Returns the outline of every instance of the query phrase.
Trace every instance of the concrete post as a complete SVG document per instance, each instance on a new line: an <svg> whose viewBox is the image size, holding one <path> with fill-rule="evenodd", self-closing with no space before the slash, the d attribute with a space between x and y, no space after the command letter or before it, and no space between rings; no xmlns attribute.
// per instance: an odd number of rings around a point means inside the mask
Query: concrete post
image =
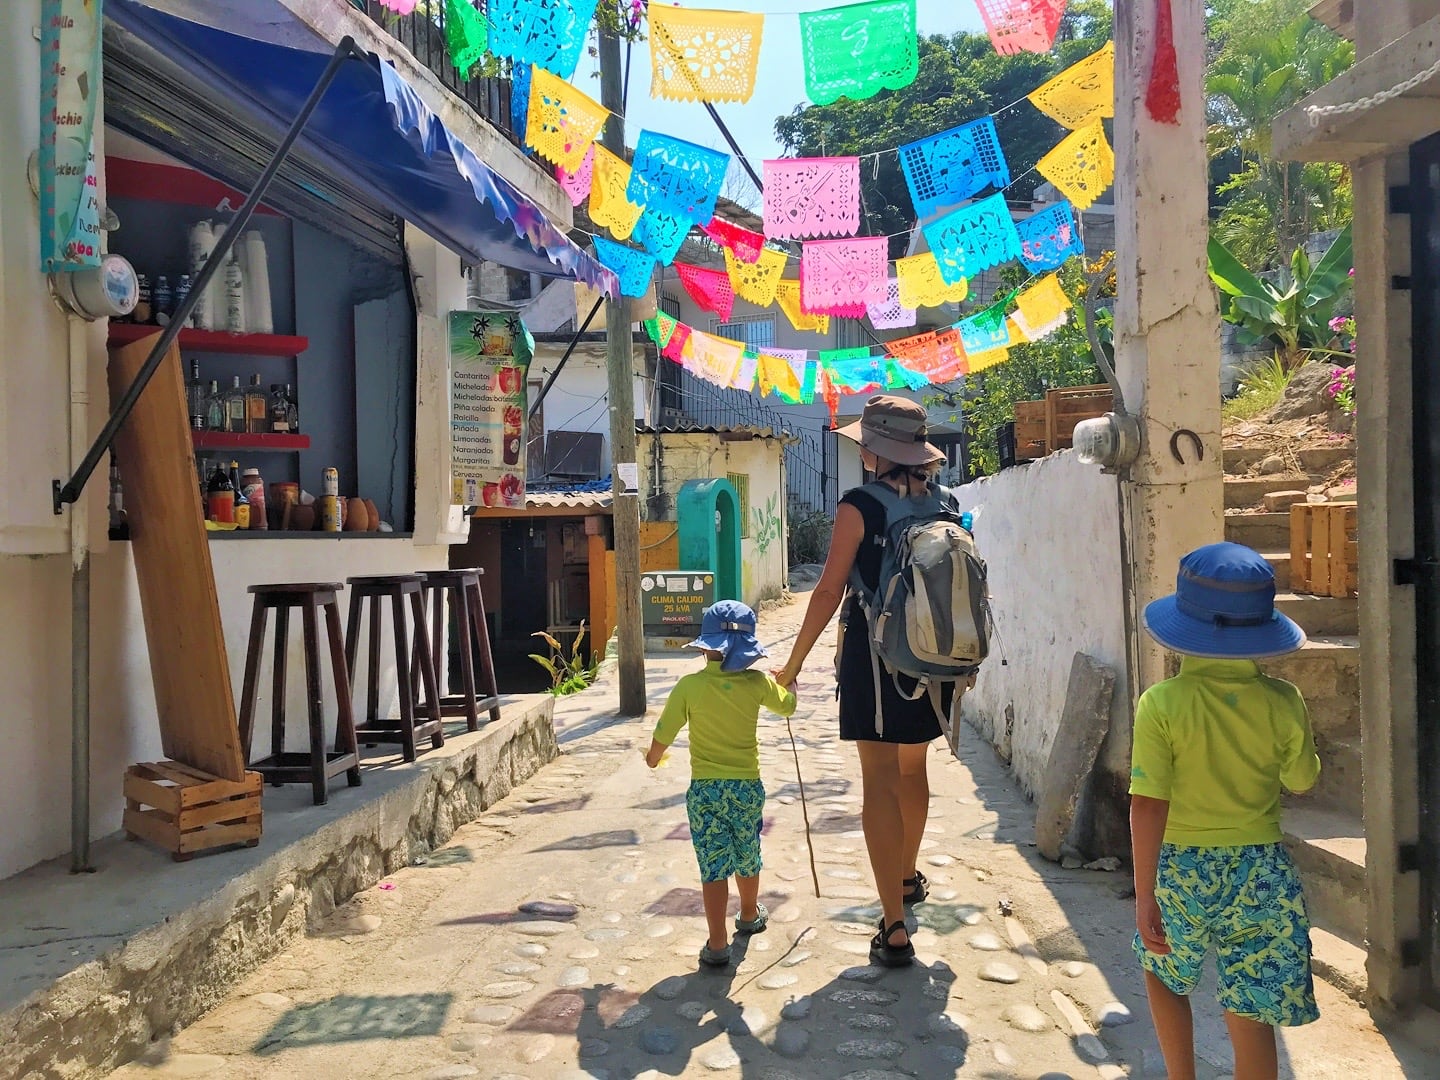
<svg viewBox="0 0 1440 1080"><path fill-rule="evenodd" d="M1204 4L1173 4L1174 44L1178 60L1181 101L1179 125L1159 124L1144 106L1155 43L1155 5L1116 4L1116 193L1118 298L1115 325L1117 370L1127 410L1141 419L1144 446L1123 487L1128 544L1132 706L1142 690L1165 677L1164 652L1144 633L1141 614L1146 603L1173 591L1179 558L1191 549L1223 538L1219 330L1213 287L1207 275L1207 165L1203 82L1205 47Z"/></svg>

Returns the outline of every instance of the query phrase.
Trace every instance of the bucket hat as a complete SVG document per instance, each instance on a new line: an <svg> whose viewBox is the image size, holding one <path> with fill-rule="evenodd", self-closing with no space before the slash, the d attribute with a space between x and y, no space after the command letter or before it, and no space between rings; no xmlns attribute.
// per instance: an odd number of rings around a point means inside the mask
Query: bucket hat
<svg viewBox="0 0 1440 1080"><path fill-rule="evenodd" d="M1306 634L1295 622L1274 608L1276 589L1273 569L1259 554L1245 546L1221 542L1200 548L1181 559L1176 593L1148 604L1144 614L1145 627L1156 641L1175 652L1207 659L1262 659L1292 653L1305 645Z"/></svg>
<svg viewBox="0 0 1440 1080"><path fill-rule="evenodd" d="M759 659L768 655L755 636L757 624L756 615L750 607L736 600L721 600L705 610L702 617L701 635L684 646L722 653L721 670L729 672L738 672L748 668Z"/></svg>
<svg viewBox="0 0 1440 1080"><path fill-rule="evenodd" d="M944 453L927 441L927 413L923 406L903 398L889 395L877 395L868 400L859 421L836 430L836 434L854 441L886 461L903 466L925 466L944 460Z"/></svg>

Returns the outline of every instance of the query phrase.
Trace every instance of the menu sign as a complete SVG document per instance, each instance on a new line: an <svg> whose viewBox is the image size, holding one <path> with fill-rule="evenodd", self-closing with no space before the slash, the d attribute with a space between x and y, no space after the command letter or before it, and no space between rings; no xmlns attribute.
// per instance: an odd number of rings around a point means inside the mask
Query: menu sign
<svg viewBox="0 0 1440 1080"><path fill-rule="evenodd" d="M525 503L527 373L533 354L533 340L514 311L453 311L450 316L452 460L452 503L456 505L523 508Z"/></svg>
<svg viewBox="0 0 1440 1080"><path fill-rule="evenodd" d="M702 571L656 571L644 574L641 580L642 602L642 623L645 628L666 635L674 635L684 631L698 634L704 610L714 603L715 579L713 573Z"/></svg>
<svg viewBox="0 0 1440 1080"><path fill-rule="evenodd" d="M43 0L41 7L41 132L37 166L40 200L41 272L69 271L99 266L101 253L99 207L92 134L97 102L101 92L101 54L102 0Z"/></svg>

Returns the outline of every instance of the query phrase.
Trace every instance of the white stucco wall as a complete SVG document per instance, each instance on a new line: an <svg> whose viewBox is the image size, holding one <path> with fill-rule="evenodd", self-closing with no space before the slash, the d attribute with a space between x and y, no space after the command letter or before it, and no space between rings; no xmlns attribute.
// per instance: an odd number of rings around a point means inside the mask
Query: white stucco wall
<svg viewBox="0 0 1440 1080"><path fill-rule="evenodd" d="M542 402L544 431L592 432L602 434L601 476L608 475L610 468L610 412L608 406L608 371L604 341L579 344ZM564 354L565 344L546 341L536 343L536 355L530 370L530 382L544 384ZM646 379L636 374L633 386L635 419L641 421L645 420L648 395ZM636 370L644 370L643 345L634 345L634 362Z"/></svg>
<svg viewBox="0 0 1440 1080"><path fill-rule="evenodd" d="M964 715L1006 758L1027 793L1036 796L1062 716L1073 655L1080 650L1117 670L1117 687L1125 686L1126 658L1119 514L1115 478L1084 464L1069 450L958 488L961 507L973 511L975 536L987 565L997 637L974 691L964 697ZM1124 692L1118 692L1112 705L1110 734L1101 755L1101 768L1112 780L1129 776L1130 726Z"/></svg>

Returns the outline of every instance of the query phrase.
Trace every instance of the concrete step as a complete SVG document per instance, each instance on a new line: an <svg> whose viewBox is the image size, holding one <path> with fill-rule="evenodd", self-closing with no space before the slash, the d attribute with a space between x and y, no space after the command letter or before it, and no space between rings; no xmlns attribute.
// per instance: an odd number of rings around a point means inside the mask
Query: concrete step
<svg viewBox="0 0 1440 1080"><path fill-rule="evenodd" d="M1266 494L1283 491L1305 491L1316 481L1307 475L1288 474L1280 476L1268 476L1252 478L1224 477L1224 506L1226 510L1248 509L1259 505Z"/></svg>
<svg viewBox="0 0 1440 1080"><path fill-rule="evenodd" d="M1366 842L1361 820L1353 815L1311 804L1308 800L1298 799L1286 806L1283 818L1285 841L1301 873L1311 920L1316 926L1362 949L1366 936L1367 907L1365 874Z"/></svg>
<svg viewBox="0 0 1440 1080"><path fill-rule="evenodd" d="M1247 546L1258 551L1288 549L1290 542L1290 513L1259 513L1253 514L1225 513L1225 538L1231 542Z"/></svg>
<svg viewBox="0 0 1440 1080"><path fill-rule="evenodd" d="M1327 475L1343 462L1356 456L1354 447L1325 447L1300 450L1297 455L1301 467L1307 474ZM1223 466L1226 474L1241 475L1271 455L1274 450L1248 447L1228 447L1223 450Z"/></svg>
<svg viewBox="0 0 1440 1080"><path fill-rule="evenodd" d="M1262 556L1270 565L1275 573L1277 590L1282 593L1289 589L1290 581L1290 574L1291 554L1288 550L1269 552L1261 552Z"/></svg>
<svg viewBox="0 0 1440 1080"><path fill-rule="evenodd" d="M1358 603L1356 598L1335 598L1280 592L1276 599L1276 608L1295 621L1310 635L1357 635L1359 630Z"/></svg>
<svg viewBox="0 0 1440 1080"><path fill-rule="evenodd" d="M1351 737L1358 743L1360 732L1359 703L1359 674L1360 654L1358 638L1338 636L1317 636L1311 638L1303 649L1289 655L1266 660L1261 665L1267 675L1293 683L1300 689L1311 711L1312 723L1317 735L1331 738Z"/></svg>
<svg viewBox="0 0 1440 1080"><path fill-rule="evenodd" d="M1312 926L1311 933L1312 955L1312 967L1316 976L1324 980L1361 1005L1366 1005L1368 993L1367 952L1364 948L1317 926Z"/></svg>

